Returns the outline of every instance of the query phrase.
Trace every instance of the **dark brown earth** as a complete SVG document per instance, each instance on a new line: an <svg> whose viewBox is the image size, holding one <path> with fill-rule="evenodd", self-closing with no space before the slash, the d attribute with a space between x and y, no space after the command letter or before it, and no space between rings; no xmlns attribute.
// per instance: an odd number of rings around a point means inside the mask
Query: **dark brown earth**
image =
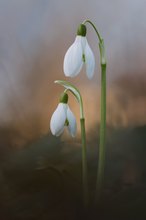
<svg viewBox="0 0 146 220"><path fill-rule="evenodd" d="M114 219L118 220L129 219L134 219L139 220L146 219L146 142L146 126L143 127L118 129L108 129L107 142L107 152L106 159L105 180L104 189L100 203L95 206L94 204L95 184L97 160L97 144L98 139L93 135L92 142L88 143L88 165L89 177L90 199L90 204L88 208L84 209L82 203L81 165L81 148L80 141L64 143L50 135L45 136L38 139L29 144L23 149L14 149L9 151L5 154L1 152L0 185L0 220L57 220L97 219Z"/></svg>

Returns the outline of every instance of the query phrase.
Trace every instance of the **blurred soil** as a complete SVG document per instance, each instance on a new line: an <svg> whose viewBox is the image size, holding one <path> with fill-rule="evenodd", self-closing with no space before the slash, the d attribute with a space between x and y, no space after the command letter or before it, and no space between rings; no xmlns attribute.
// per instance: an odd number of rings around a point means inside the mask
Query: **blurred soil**
<svg viewBox="0 0 146 220"><path fill-rule="evenodd" d="M135 219L139 220L146 219L146 210L145 212L146 197L146 125L141 127L116 129L108 128L107 141L107 152L105 176L105 182L104 191L100 203L97 207L93 204L94 199L97 161L97 137L93 136L91 130L92 142L88 142L88 160L90 196L90 205L88 209L84 210L82 204L81 164L81 148L80 139L74 142L63 142L59 139L55 138L50 135L42 137L37 140L32 142L22 149L13 150L7 154L1 162L0 175L0 220L22 220L26 219L35 220L39 219L43 220L74 219L124 219Z"/></svg>

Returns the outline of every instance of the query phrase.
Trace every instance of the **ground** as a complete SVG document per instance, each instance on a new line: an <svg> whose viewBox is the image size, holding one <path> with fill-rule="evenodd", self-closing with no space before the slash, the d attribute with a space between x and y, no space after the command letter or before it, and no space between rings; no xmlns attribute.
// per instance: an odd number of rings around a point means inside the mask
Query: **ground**
<svg viewBox="0 0 146 220"><path fill-rule="evenodd" d="M97 162L97 137L89 138L93 140L88 143L88 167L89 175L90 205L85 210L82 204L81 164L81 149L80 140L64 142L57 138L47 135L36 140L26 146L22 149L11 151L5 159L1 162L0 177L0 220L47 220L45 219L53 220L68 219L72 220L81 219L114 219L118 220L127 219L134 219L139 220L146 219L146 210L145 212L146 197L146 126L133 128L112 129L109 127L107 135L107 147L104 190L99 205L94 205L95 186Z"/></svg>

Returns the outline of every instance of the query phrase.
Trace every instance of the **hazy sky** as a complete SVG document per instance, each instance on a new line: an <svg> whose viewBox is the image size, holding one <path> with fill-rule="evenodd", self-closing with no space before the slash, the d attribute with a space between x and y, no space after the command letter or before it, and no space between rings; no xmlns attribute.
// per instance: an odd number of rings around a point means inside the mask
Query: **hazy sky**
<svg viewBox="0 0 146 220"><path fill-rule="evenodd" d="M69 42L72 42L73 40L78 23L82 22L85 18L89 18L98 26L103 37L104 37L107 49L107 53L111 77L112 77L112 73L115 68L115 63L123 67L128 65L131 67L141 66L144 70L146 67L145 62L143 62L143 56L139 55L144 53L146 49L145 43L146 35L146 15L145 11L146 5L146 0L93 0L89 1L85 0L73 0L75 1L63 0L59 1L53 0L0 0L0 58L4 58L13 56L14 51L20 49L29 57L36 53L41 42L44 41L51 45L54 43L54 48L56 41L59 46L59 39L65 38L67 42L64 49L68 46ZM92 41L91 45L96 48L97 40L91 28L89 28L89 37ZM133 59L137 59L138 66L133 61ZM13 61L11 65L16 65Z"/></svg>

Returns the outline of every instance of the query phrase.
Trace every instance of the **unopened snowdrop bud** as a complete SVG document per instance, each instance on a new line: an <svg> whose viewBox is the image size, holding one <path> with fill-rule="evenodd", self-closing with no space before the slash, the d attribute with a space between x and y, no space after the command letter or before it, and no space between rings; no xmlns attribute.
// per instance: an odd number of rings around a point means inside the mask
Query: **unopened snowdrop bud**
<svg viewBox="0 0 146 220"><path fill-rule="evenodd" d="M80 24L77 31L77 35L74 42L69 48L66 53L64 59L64 64L63 66L64 70L64 74L69 77L74 77L78 75L82 68L84 62L86 66L86 74L89 79L90 79L94 76L95 60L94 55L87 41L86 36L86 27L84 24Z"/></svg>
<svg viewBox="0 0 146 220"><path fill-rule="evenodd" d="M68 101L68 97L67 93L62 93L60 97L60 103L58 105L51 118L50 124L50 128L53 135L58 136L62 134L64 130L65 126L67 126L68 130L72 137L75 137L77 128L75 116L74 115L70 109L67 103Z"/></svg>

